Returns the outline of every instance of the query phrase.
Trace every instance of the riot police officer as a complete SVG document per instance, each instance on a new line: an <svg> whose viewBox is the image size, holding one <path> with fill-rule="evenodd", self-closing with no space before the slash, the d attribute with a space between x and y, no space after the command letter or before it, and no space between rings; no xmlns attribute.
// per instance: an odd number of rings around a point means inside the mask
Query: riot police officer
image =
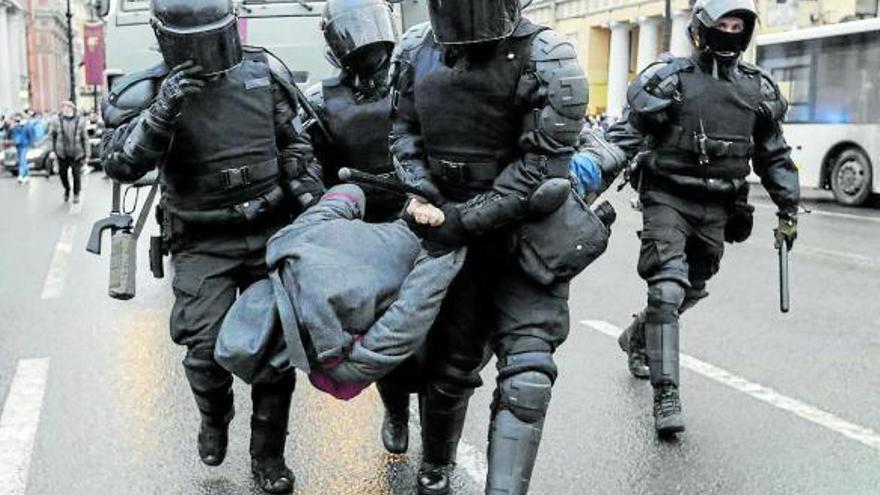
<svg viewBox="0 0 880 495"><path fill-rule="evenodd" d="M175 301L171 317L171 339L188 349L183 363L201 418L197 449L204 464L215 466L223 462L227 447L228 425L233 416L232 376L214 361L214 346L222 320L240 291L265 275L265 244L269 237L321 194L320 181L304 169L311 159L308 142L302 138L291 74L262 49L242 47L231 0L153 0L151 21L165 62L116 82L103 109L107 125L103 161L106 172L116 180L132 182L158 166L162 188L161 221L176 272L173 282ZM252 471L260 488L269 493L290 493L295 477L285 464L284 451L294 375L292 370L256 380L252 388L251 443Z"/></svg>
<svg viewBox="0 0 880 495"><path fill-rule="evenodd" d="M308 127L315 157L321 166L327 185L338 183L338 171L342 166L381 175L391 175L394 171L388 141L391 128L388 77L392 52L398 39L390 5L384 0L331 0L326 4L320 25L328 47L327 57L340 73L309 88L306 95L321 124ZM404 453L408 447L409 395L412 370L409 363L376 384L386 409L381 435L383 443L390 453ZM365 220L371 222L385 222L397 219L402 211L405 198L363 185L367 198Z"/></svg>
<svg viewBox="0 0 880 495"><path fill-rule="evenodd" d="M619 339L620 347L627 353L630 372L638 378L649 378L654 388L654 424L659 435L675 434L685 429L679 395L679 316L707 296L706 283L719 269L725 242L743 242L751 233L753 207L747 204L748 186L745 179L753 166L778 209L779 231L790 247L796 236L796 217L799 201L799 180L780 126L788 106L771 76L758 67L742 61L741 56L750 43L758 17L753 0L700 0L695 4L689 32L696 50L691 58L672 58L647 67L630 86L624 119L610 128L606 137L640 165L633 175L639 191L644 220L638 271L648 284L647 305Z"/></svg>
<svg viewBox="0 0 880 495"><path fill-rule="evenodd" d="M524 270L508 247L512 236L532 210L528 200L555 178L566 178L588 99L587 84L572 44L553 31L522 18L519 0L476 0L460 2L428 1L430 22L408 30L396 50L394 64L395 111L391 141L399 179L422 190L424 198L413 198L406 208L430 252L441 252L463 244L469 247L464 267L451 287L427 344L427 374L421 404L423 457L417 480L419 493L432 495L449 493L449 478L471 394L481 383L479 374L488 344L499 360L489 439L487 493L515 495L527 492L557 371L552 354L569 334L568 287L567 282L539 283ZM442 206L433 212L425 199Z"/></svg>

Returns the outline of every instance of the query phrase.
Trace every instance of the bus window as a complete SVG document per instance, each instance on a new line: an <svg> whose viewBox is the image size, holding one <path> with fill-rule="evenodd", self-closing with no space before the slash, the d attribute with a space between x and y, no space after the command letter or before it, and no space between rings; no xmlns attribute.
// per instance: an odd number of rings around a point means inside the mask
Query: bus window
<svg viewBox="0 0 880 495"><path fill-rule="evenodd" d="M142 11L149 10L150 6L150 0L123 0L121 3L121 9L124 11Z"/></svg>
<svg viewBox="0 0 880 495"><path fill-rule="evenodd" d="M880 90L877 86L880 69L880 39L874 34L862 34L814 41L821 56L817 59L815 80L816 92L814 103L814 120L823 123L875 123L880 112Z"/></svg>
<svg viewBox="0 0 880 495"><path fill-rule="evenodd" d="M807 122L811 120L810 101L809 97L810 79L809 66L792 66L790 67L771 69L771 74L777 83L782 94L789 103L789 111L787 117L787 122Z"/></svg>

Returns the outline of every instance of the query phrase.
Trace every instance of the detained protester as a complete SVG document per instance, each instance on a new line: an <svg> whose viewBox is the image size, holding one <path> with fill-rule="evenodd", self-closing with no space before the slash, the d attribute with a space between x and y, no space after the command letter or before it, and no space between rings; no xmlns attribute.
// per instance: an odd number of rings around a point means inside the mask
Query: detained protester
<svg viewBox="0 0 880 495"><path fill-rule="evenodd" d="M619 338L620 347L627 353L630 373L639 378L649 378L654 390L655 430L661 435L677 434L685 429L679 394L679 316L707 296L706 283L719 269L725 242L744 242L751 234L753 207L748 204L747 176L753 168L778 208L778 233L790 248L797 235L797 215L799 200L799 178L780 126L788 106L769 73L741 59L752 38L758 17L753 0L701 0L695 4L688 32L697 51L691 58L674 58L651 65L630 85L624 119L611 127L606 137L638 165L629 177L639 192L644 222L637 273L648 283L647 306Z"/></svg>
<svg viewBox="0 0 880 495"><path fill-rule="evenodd" d="M469 248L462 270L453 282L427 343L427 382L420 402L423 454L416 485L420 494L447 494L450 490L449 479L472 391L482 383L479 375L488 345L497 357L497 381L490 424L486 493L515 495L527 492L557 371L552 355L566 338L569 330L568 279L580 270L563 270L564 246L577 246L580 254L600 255L608 238L604 225L588 232L606 236L594 244L570 241L579 226L594 215L572 191L568 176L588 100L587 82L578 63L574 46L559 34L522 18L519 0L444 2L433 0L429 4L430 23L411 28L402 38L393 60L394 116L391 142L400 180L423 192L406 206L410 224L430 253L438 255L463 245Z"/></svg>
<svg viewBox="0 0 880 495"><path fill-rule="evenodd" d="M353 185L340 185L333 188L315 205L274 236L268 243L267 258L270 277L255 283L236 301L224 321L216 349L217 361L248 383L257 381L265 374L274 375L295 368L307 373L313 385L339 399L348 400L405 362L422 344L438 312L447 288L463 264L465 249L437 257L430 256L421 249L420 242L403 221L384 223L369 223L362 221L368 201L360 188Z"/></svg>
<svg viewBox="0 0 880 495"><path fill-rule="evenodd" d="M398 38L390 5L384 0L332 0L326 3L321 22L321 28L328 47L327 58L340 71L336 76L324 80L308 89L306 95L321 124L308 127L315 158L321 166L325 183L330 186L339 183L338 171L344 167L379 175L393 175L394 170L388 143L391 128L390 113L390 97L387 81L391 55ZM404 453L408 447L409 393L412 386L412 362L398 372L376 384L386 410L381 436L385 448L391 453ZM388 222L399 218L405 197L362 185L366 193L365 219L370 222Z"/></svg>
<svg viewBox="0 0 880 495"><path fill-rule="evenodd" d="M291 74L261 48L242 47L231 0L153 0L151 20L165 63L125 77L115 84L102 111L109 131L104 134L103 165L112 178L129 183L158 167L162 191L160 219L175 271L173 284L175 301L171 316L171 335L174 342L188 347L183 364L201 416L197 450L203 462L213 467L222 463L226 454L229 423L233 417L232 375L214 361L214 346L223 318L239 292L266 276L265 241L321 195L322 185L305 167L312 161L308 143L302 138ZM290 369L253 382L250 452L254 477L260 488L269 493L290 493L295 477L285 464L284 455L291 396L295 377Z"/></svg>
<svg viewBox="0 0 880 495"><path fill-rule="evenodd" d="M70 181L72 175L73 189L73 203L79 203L81 190L81 179L83 166L90 159L91 151L89 139L87 131L88 123L85 117L79 114L74 103L66 100L62 105L61 114L51 123L50 134L52 141L52 150L50 159L57 159L59 176L64 189L64 201L66 202L70 199L71 187Z"/></svg>

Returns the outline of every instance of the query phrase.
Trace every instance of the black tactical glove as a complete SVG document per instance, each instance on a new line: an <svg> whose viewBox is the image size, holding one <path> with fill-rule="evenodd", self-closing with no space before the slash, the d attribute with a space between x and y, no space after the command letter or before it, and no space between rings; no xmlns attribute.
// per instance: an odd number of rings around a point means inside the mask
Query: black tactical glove
<svg viewBox="0 0 880 495"><path fill-rule="evenodd" d="M196 65L190 60L172 69L161 85L157 96L150 108L151 115L167 123L173 123L179 114L182 105L186 98L201 91L205 83L200 77L203 70L201 66Z"/></svg>
<svg viewBox="0 0 880 495"><path fill-rule="evenodd" d="M425 227L422 244L430 256L435 257L444 255L464 245L467 240L467 233L462 225L460 209L453 204L448 203L439 208L444 212L445 219L444 223L437 227Z"/></svg>
<svg viewBox="0 0 880 495"><path fill-rule="evenodd" d="M776 247L779 248L782 241L785 241L789 250L791 250L797 237L797 219L795 215L778 213L779 220L778 227L775 231L776 239Z"/></svg>

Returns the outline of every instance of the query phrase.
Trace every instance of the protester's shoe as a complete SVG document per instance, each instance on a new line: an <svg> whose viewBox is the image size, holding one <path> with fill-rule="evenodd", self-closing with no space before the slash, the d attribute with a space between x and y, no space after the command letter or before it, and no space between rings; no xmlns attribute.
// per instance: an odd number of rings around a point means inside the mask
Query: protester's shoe
<svg viewBox="0 0 880 495"><path fill-rule="evenodd" d="M450 474L455 464L445 465L438 465L427 463L423 463L420 468L417 477L417 491L419 495L446 495L450 493Z"/></svg>
<svg viewBox="0 0 880 495"><path fill-rule="evenodd" d="M670 384L662 384L654 389L654 409L655 429L659 436L670 436L685 430L678 388Z"/></svg>
<svg viewBox="0 0 880 495"><path fill-rule="evenodd" d="M210 420L203 419L200 428L198 436L198 450L200 458L205 465L212 466L219 466L224 460L227 452L228 436L228 422L213 422Z"/></svg>
<svg viewBox="0 0 880 495"><path fill-rule="evenodd" d="M622 351L626 353L628 358L627 361L629 371L633 377L640 379L648 379L650 375L647 360L644 329L644 322L642 314L636 314L633 321L618 337L618 343Z"/></svg>
<svg viewBox="0 0 880 495"><path fill-rule="evenodd" d="M79 204L80 202L80 196L77 194L75 194L73 198L73 203L75 204Z"/></svg>
<svg viewBox="0 0 880 495"><path fill-rule="evenodd" d="M65 191L63 196L65 204L66 203L70 200L70 193L69 191Z"/></svg>
<svg viewBox="0 0 880 495"><path fill-rule="evenodd" d="M293 473L286 464L283 457L270 457L264 458L254 457L252 460L252 471L255 481L261 490L267 493L274 494L288 494L292 492L294 487L295 477Z"/></svg>

